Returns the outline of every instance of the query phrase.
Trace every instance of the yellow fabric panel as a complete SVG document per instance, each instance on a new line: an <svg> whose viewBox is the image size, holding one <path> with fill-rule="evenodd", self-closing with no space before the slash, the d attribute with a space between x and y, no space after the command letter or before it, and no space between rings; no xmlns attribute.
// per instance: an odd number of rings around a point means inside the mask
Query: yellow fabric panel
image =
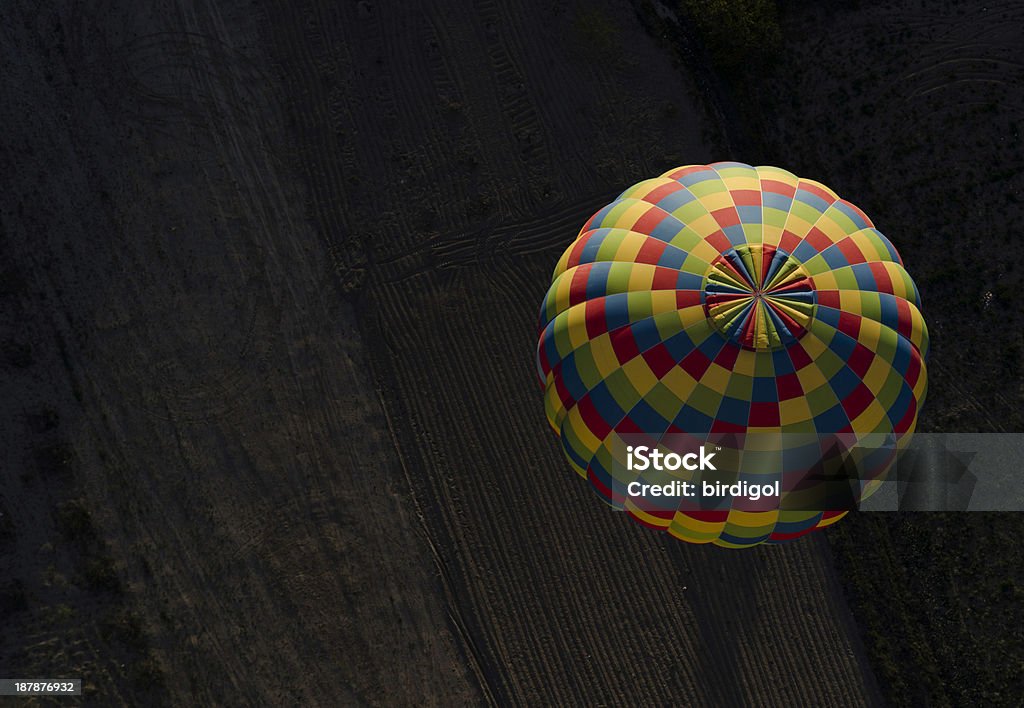
<svg viewBox="0 0 1024 708"><path fill-rule="evenodd" d="M702 534L713 534L718 533L725 527L726 521L712 522L699 520L677 511L672 520L672 525L680 529L684 529Z"/></svg>
<svg viewBox="0 0 1024 708"><path fill-rule="evenodd" d="M714 233L718 232L721 228L717 221L711 214L705 214L691 221L687 225L702 238L709 236ZM705 252L710 255L710 260L714 260L719 254L718 250L705 243L708 247ZM698 254L703 260L704 256L702 254Z"/></svg>
<svg viewBox="0 0 1024 708"><path fill-rule="evenodd" d="M737 358L732 370L736 374L754 377L756 371L756 367L758 356L756 352L745 349L741 349L738 354Z"/></svg>
<svg viewBox="0 0 1024 708"><path fill-rule="evenodd" d="M657 517L649 514L637 506L632 499L627 498L624 506L629 512L637 518L651 525L665 530L669 526L670 520Z"/></svg>
<svg viewBox="0 0 1024 708"><path fill-rule="evenodd" d="M722 394L724 393L729 379L732 374L731 372L716 364L712 363L701 378L701 383L716 392Z"/></svg>
<svg viewBox="0 0 1024 708"><path fill-rule="evenodd" d="M630 382L639 393L646 394L658 383L658 379L652 371L642 356L637 356L622 365L623 370Z"/></svg>
<svg viewBox="0 0 1024 708"><path fill-rule="evenodd" d="M708 194L701 201L708 213L734 206L734 202L730 193L725 191Z"/></svg>
<svg viewBox="0 0 1024 708"><path fill-rule="evenodd" d="M760 528L774 525L778 518L779 510L767 511L749 512L736 509L731 509L729 513L727 522L743 528Z"/></svg>

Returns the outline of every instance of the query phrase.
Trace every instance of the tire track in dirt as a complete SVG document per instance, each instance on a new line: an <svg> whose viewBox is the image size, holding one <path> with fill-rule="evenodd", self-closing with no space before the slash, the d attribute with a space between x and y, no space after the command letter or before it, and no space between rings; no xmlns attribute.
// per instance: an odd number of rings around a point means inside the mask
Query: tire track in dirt
<svg viewBox="0 0 1024 708"><path fill-rule="evenodd" d="M445 164L449 156L444 154L445 138L456 146L456 163L465 173L475 173L479 171L476 155L480 153L480 140L472 124L465 116L465 92L450 61L451 49L443 44L445 40L443 29L437 25L433 17L428 14L424 19L424 31L431 79L439 104L438 129L439 139L427 141L426 146L430 152L429 164ZM438 220L441 224L450 225L461 223L466 217L466 205L470 203L471 197L468 180L457 170L446 170L436 175L438 191L449 196L445 199L439 199L436 205ZM447 129L447 136L441 132L441 125Z"/></svg>
<svg viewBox="0 0 1024 708"><path fill-rule="evenodd" d="M515 223L490 225L475 232L463 233L444 239L439 239L434 248L439 268L466 267L479 267L495 260L516 256L526 256L538 253L556 253L559 248L564 249L571 241L566 239L566 234L575 234L586 220L621 191L617 191L586 198L573 203L546 210Z"/></svg>
<svg viewBox="0 0 1024 708"><path fill-rule="evenodd" d="M147 140L165 145L182 139L196 142L191 167L199 177L196 199L206 198L209 208L219 215L220 225L194 224L189 214L168 212L155 206L151 217L162 224L165 258L194 263L196 253L205 251L206 258L223 259L229 270L245 271L247 254L208 247L230 241L234 230L250 225L245 216L228 209L227 202L247 172L266 171L268 155L256 115L277 115L255 91L262 75L236 52L206 35L184 31L155 33L137 37L111 51L100 62L87 62L84 79L97 82L113 61L130 77L119 93L105 95L107 111L124 115ZM138 361L128 357L124 363L141 377L144 372L158 384L154 397L139 401L140 408L156 416L164 400L175 400L179 414L197 422L230 413L237 399L251 383L244 362L248 356L260 356L251 344L255 327L266 325L258 316L266 303L252 300L255 289L245 284L237 288L238 295L230 307L239 326L227 327L213 339L196 343L205 365L213 352L232 353L203 383L195 380L207 368L192 361L195 350L170 349L158 354L156 360ZM168 321L188 316L196 301L190 290L205 289L214 308L224 308L216 292L226 284L211 272L195 266L184 288L175 288L178 301L160 315L164 325L149 333L146 339L159 342ZM110 310L103 326L126 337L125 351L142 351L138 339L132 340L147 324L126 315L124 307ZM144 292L152 286L154 271L145 261L130 262L132 251L127 249L118 255L130 286ZM214 142L224 124L237 124L237 137L245 143L245 149L229 149ZM174 162L161 170L167 189L181 185ZM255 202L256 222L263 222L267 216L258 211L275 205L269 193L262 202ZM239 169L229 173L218 153L240 159ZM183 321L180 326L196 328L198 320ZM146 117L159 109L162 119ZM204 317L214 315L208 307Z"/></svg>
<svg viewBox="0 0 1024 708"><path fill-rule="evenodd" d="M517 138L513 128L504 114L500 86L509 86L509 71L515 72L507 57L479 26L476 19L477 9L467 2L461 8L451 4L445 7L424 10L426 21L432 28L441 55L451 58L446 65L452 81L459 86L462 97L459 109L472 135L470 154L479 156L480 166L475 169L488 185L481 193L494 202L493 206L481 205L480 211L493 213L500 219L519 212L529 202L525 195L531 187L531 175L528 167L519 157L515 146ZM468 210L452 213L449 227L457 227L480 216ZM459 171L465 169L454 163L450 168ZM449 159L435 164L444 165Z"/></svg>
<svg viewBox="0 0 1024 708"><path fill-rule="evenodd" d="M503 36L516 27L515 22L509 22L500 5L492 0L475 0L473 4L477 18L478 36L484 37L484 48L490 64L495 90L499 95L499 110L504 119L505 131L510 137L515 149L508 151L516 155L522 187L517 192L517 201L510 204L510 213L521 213L531 201L540 196L541 183L545 181L556 163L547 137L548 132L541 129L540 121L532 98L534 92L527 90L523 73L510 49L510 41Z"/></svg>
<svg viewBox="0 0 1024 708"><path fill-rule="evenodd" d="M306 212L316 226L319 236L327 242L332 264L344 293L360 286L365 268L367 236L356 229L355 224L371 222L365 204L366 188L357 181L360 162L359 143L361 113L353 112L346 98L355 93L354 72L355 60L348 44L332 41L332 27L325 23L321 7L316 2L290 5L287 21L278 16L272 5L264 19L280 31L275 37L284 43L290 58L286 68L277 63L279 80L300 86L304 101L290 103L286 115L289 126L295 134L300 147L289 161L290 167L303 176L308 194L305 202ZM332 91L324 92L324 85L332 86Z"/></svg>

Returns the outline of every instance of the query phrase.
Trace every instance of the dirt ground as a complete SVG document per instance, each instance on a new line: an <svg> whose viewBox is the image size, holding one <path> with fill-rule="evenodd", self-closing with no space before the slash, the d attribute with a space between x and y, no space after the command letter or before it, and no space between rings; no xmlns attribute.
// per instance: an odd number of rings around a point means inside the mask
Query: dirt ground
<svg viewBox="0 0 1024 708"><path fill-rule="evenodd" d="M0 340L3 472L0 476L0 675L84 677L89 697L103 704L463 705L492 704L878 705L884 699L825 537L741 553L686 546L643 529L606 509L570 471L546 425L533 367L536 311L555 260L586 218L626 185L676 165L734 158L730 122L743 117L734 106L724 111L705 67L691 67L629 4L618 2L214 2L207 0L38 4L13 0L0 9ZM853 164L834 187L857 194ZM751 122L751 134L771 145L767 128ZM824 169L807 156L808 175Z"/></svg>
<svg viewBox="0 0 1024 708"><path fill-rule="evenodd" d="M348 704L480 700L481 690L450 613L373 380L351 305L343 299L323 225L306 211L312 197L291 165L284 76L248 55L263 56L256 18L245 9L171 3L143 13L133 2L83 12L78 2L43 12L25 2L4 7L3 110L4 420L2 503L6 528L2 572L11 612L0 640L3 674L82 676L100 704Z"/></svg>

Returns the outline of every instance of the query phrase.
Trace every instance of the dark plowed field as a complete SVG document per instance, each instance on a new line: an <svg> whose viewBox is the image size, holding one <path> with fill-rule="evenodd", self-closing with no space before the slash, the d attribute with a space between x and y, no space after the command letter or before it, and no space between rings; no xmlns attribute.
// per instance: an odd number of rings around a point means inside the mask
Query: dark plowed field
<svg viewBox="0 0 1024 708"><path fill-rule="evenodd" d="M606 508L570 470L546 424L533 366L535 316L552 268L585 219L629 184L677 165L779 156L794 123L759 121L745 110L772 94L725 94L696 36L644 3L491 1L97 2L9 0L0 10L0 400L5 423L0 430L0 676L82 676L88 696L104 705L505 705L878 705L883 700L842 585L860 549L819 538L743 552L686 546L641 528ZM856 154L833 173L826 153L797 151L787 166L828 182L873 213L901 213L856 179ZM944 50L921 13L922 63L902 79L917 98L944 91ZM1008 422L1019 392L992 391L1000 409L986 414L987 388L961 405ZM955 383L969 359L944 358L938 376ZM809 38L813 21L797 14L786 21ZM938 342L956 324L938 319ZM861 619L869 603L853 593ZM819 85L808 72L802 94Z"/></svg>

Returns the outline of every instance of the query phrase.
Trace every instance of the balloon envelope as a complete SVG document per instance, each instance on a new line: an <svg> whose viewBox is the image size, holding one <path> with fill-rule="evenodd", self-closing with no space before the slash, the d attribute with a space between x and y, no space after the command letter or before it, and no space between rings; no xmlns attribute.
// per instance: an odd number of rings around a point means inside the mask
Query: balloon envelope
<svg viewBox="0 0 1024 708"><path fill-rule="evenodd" d="M636 434L659 440L671 435L781 434L909 437L926 394L927 329L921 314L919 293L894 247L862 211L823 185L777 168L720 163L681 167L630 187L587 222L558 262L540 312L537 371L545 391L546 414L571 466L612 506L628 511L636 520L687 541L737 547L786 541L838 520L843 510L727 510L645 509L616 492L624 481L614 462L614 441Z"/></svg>

